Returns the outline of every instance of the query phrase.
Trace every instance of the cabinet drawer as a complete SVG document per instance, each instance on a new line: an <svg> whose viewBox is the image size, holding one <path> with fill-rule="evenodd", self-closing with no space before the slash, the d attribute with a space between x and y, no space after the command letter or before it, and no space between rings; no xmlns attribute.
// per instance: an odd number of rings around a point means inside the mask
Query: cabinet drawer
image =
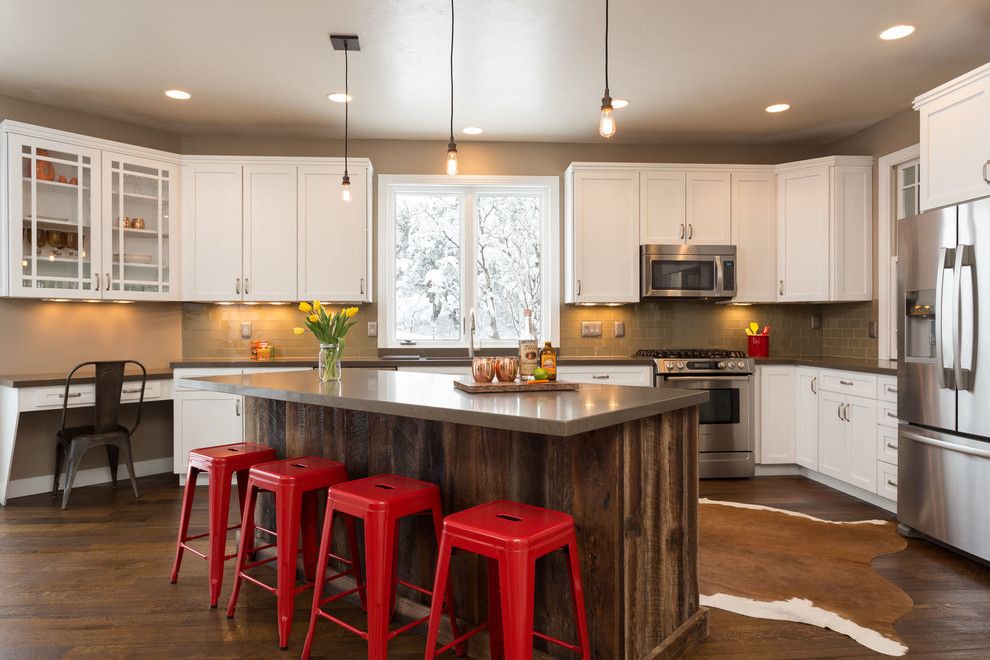
<svg viewBox="0 0 990 660"><path fill-rule="evenodd" d="M898 423L896 403L889 403L884 401L878 402L877 411L877 423L882 426L887 426L896 429Z"/></svg>
<svg viewBox="0 0 990 660"><path fill-rule="evenodd" d="M878 401L885 401L895 403L897 402L897 379L890 377L880 377L877 381L878 388L876 397Z"/></svg>
<svg viewBox="0 0 990 660"><path fill-rule="evenodd" d="M121 402L138 401L141 395L141 386L140 381L125 381L122 386L121 397ZM160 398L162 393L162 381L157 380L153 381L147 381L145 385L144 396L144 401Z"/></svg>
<svg viewBox="0 0 990 660"><path fill-rule="evenodd" d="M562 366L558 368L558 378L563 381L582 383L639 386L653 387L653 369L648 367L631 367L611 366L597 369L592 367L574 366L570 367Z"/></svg>
<svg viewBox="0 0 990 660"><path fill-rule="evenodd" d="M877 494L890 500L897 501L897 467L883 462L877 462Z"/></svg>
<svg viewBox="0 0 990 660"><path fill-rule="evenodd" d="M897 465L898 453L898 432L896 428L884 426L877 427L877 456L878 460L895 466Z"/></svg>
<svg viewBox="0 0 990 660"><path fill-rule="evenodd" d="M877 380L875 376L856 373L832 371L822 371L821 378L821 390L873 399L877 397Z"/></svg>
<svg viewBox="0 0 990 660"><path fill-rule="evenodd" d="M39 388L34 392L34 407L39 408L62 408L65 397L65 389L64 385ZM70 385L67 401L70 407L92 405L95 401L95 384Z"/></svg>

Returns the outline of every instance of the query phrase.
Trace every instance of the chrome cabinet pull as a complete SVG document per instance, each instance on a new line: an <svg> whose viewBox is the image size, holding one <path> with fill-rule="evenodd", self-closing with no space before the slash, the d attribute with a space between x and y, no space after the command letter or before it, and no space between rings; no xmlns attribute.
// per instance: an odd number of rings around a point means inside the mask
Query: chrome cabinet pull
<svg viewBox="0 0 990 660"><path fill-rule="evenodd" d="M241 416L241 402L238 398L235 402L235 413L237 417Z"/></svg>
<svg viewBox="0 0 990 660"><path fill-rule="evenodd" d="M990 175L988 175L988 169L990 169L990 160L987 160L983 166L983 177L986 182L990 185Z"/></svg>
<svg viewBox="0 0 990 660"><path fill-rule="evenodd" d="M843 380L839 380L840 384L846 386L850 386L854 385L854 381Z"/></svg>
<svg viewBox="0 0 990 660"><path fill-rule="evenodd" d="M142 390L138 389L136 389L128 390L124 389L126 390L122 390L123 395L124 394L129 394L138 393Z"/></svg>
<svg viewBox="0 0 990 660"><path fill-rule="evenodd" d="M783 280L779 280L778 291L778 295L783 295L784 293L784 282Z"/></svg>
<svg viewBox="0 0 990 660"><path fill-rule="evenodd" d="M75 393L71 393L67 395L63 394L59 394L59 398L77 398L82 396L82 392L77 392Z"/></svg>
<svg viewBox="0 0 990 660"><path fill-rule="evenodd" d="M235 281L235 291L236 295L241 293L240 286L240 279L238 276Z"/></svg>
<svg viewBox="0 0 990 660"><path fill-rule="evenodd" d="M106 273L105 274L105 291L109 291L111 287L111 280L110 273L108 272Z"/></svg>
<svg viewBox="0 0 990 660"><path fill-rule="evenodd" d="M688 237L689 240L693 239L693 223L689 223L688 226L689 230Z"/></svg>
<svg viewBox="0 0 990 660"><path fill-rule="evenodd" d="M892 393L896 394L897 393L897 389L898 388L887 385L889 386L886 386L886 390L888 393Z"/></svg>
<svg viewBox="0 0 990 660"><path fill-rule="evenodd" d="M364 278L360 278L360 288L359 293L364 296L365 290L365 280Z"/></svg>
<svg viewBox="0 0 990 660"><path fill-rule="evenodd" d="M845 421L842 415L842 410L843 404L839 403L837 407L837 413L838 417L841 421Z"/></svg>
<svg viewBox="0 0 990 660"><path fill-rule="evenodd" d="M96 273L94 277L95 277L95 291L97 291L101 290L101 285L100 274Z"/></svg>
<svg viewBox="0 0 990 660"><path fill-rule="evenodd" d="M577 295L581 295L582 287L582 283L580 279L578 279L577 282Z"/></svg>
<svg viewBox="0 0 990 660"><path fill-rule="evenodd" d="M607 374L593 374L592 377L594 379L609 379L611 375Z"/></svg>
<svg viewBox="0 0 990 660"><path fill-rule="evenodd" d="M889 411L886 411L885 413L886 417L890 418L897 419L897 417L896 413L893 413Z"/></svg>
<svg viewBox="0 0 990 660"><path fill-rule="evenodd" d="M244 294L249 294L249 278L244 278Z"/></svg>
<svg viewBox="0 0 990 660"><path fill-rule="evenodd" d="M817 376L813 377L811 381L810 386L812 393L816 394L818 393L817 386Z"/></svg>
<svg viewBox="0 0 990 660"><path fill-rule="evenodd" d="M898 448L898 446L890 443L889 442L885 444L888 449L897 450Z"/></svg>
<svg viewBox="0 0 990 660"><path fill-rule="evenodd" d="M897 483L892 481L889 479L887 479L886 482L888 486L895 488L897 488Z"/></svg>
<svg viewBox="0 0 990 660"><path fill-rule="evenodd" d="M680 227L680 239L684 240L685 236L685 224L681 222Z"/></svg>

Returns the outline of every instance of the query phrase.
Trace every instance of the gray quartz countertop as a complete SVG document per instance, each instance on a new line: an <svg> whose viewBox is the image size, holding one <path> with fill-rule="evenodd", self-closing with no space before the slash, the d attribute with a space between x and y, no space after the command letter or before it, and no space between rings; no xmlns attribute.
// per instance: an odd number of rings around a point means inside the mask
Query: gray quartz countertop
<svg viewBox="0 0 990 660"><path fill-rule="evenodd" d="M806 357L780 357L760 358L756 359L756 366L771 365L791 365L873 373L884 375L897 376L897 361L885 360L816 356Z"/></svg>
<svg viewBox="0 0 990 660"><path fill-rule="evenodd" d="M171 362L171 368L245 368L316 367L316 358L279 358L267 361L261 361L237 358L230 359L220 358L195 358L178 360ZM470 359L465 357L422 357L418 356L398 357L393 356L377 358L344 358L341 363L346 367L392 369L411 366L470 366ZM627 356L599 357L593 356L561 356L558 363L562 366L654 366L654 361L650 358Z"/></svg>
<svg viewBox="0 0 990 660"><path fill-rule="evenodd" d="M185 384L192 388L313 405L546 435L569 436L697 405L707 401L707 392L695 390L583 384L575 391L470 394L454 388L452 375L397 371L353 369L344 371L340 383L322 384L313 372L284 372L188 379Z"/></svg>
<svg viewBox="0 0 990 660"><path fill-rule="evenodd" d="M32 373L0 375L0 386L16 388L39 387L57 385L64 385L68 371L61 373ZM161 368L147 368L147 375L148 380L172 379L172 368ZM73 383L82 384L93 383L95 379L91 369L89 372L81 371L73 379ZM124 380L140 380L140 374L133 371L134 366L129 366Z"/></svg>

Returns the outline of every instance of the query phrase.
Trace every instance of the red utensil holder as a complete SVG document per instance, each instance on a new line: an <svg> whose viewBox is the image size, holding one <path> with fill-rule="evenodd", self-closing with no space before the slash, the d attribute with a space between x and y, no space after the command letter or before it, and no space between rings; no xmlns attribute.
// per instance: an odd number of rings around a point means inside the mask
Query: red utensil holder
<svg viewBox="0 0 990 660"><path fill-rule="evenodd" d="M750 357L758 358L761 357L769 357L769 345L770 335L752 335L748 337L748 353Z"/></svg>

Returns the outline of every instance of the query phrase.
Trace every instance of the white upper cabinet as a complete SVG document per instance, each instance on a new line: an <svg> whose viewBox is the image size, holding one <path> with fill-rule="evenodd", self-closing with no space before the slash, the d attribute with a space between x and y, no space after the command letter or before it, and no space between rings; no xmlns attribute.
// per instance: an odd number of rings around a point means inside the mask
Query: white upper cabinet
<svg viewBox="0 0 990 660"><path fill-rule="evenodd" d="M240 163L187 164L183 169L183 299L193 301L238 301L242 299L242 218L242 167Z"/></svg>
<svg viewBox="0 0 990 660"><path fill-rule="evenodd" d="M569 168L565 176L565 280L564 303L610 303L637 302L640 298L640 266L639 253L640 215L639 172L616 169L597 170Z"/></svg>
<svg viewBox="0 0 990 660"><path fill-rule="evenodd" d="M920 206L923 211L938 207L959 203L990 195L990 85L990 65L989 63L916 98L913 106L920 114L920 169L921 173Z"/></svg>
<svg viewBox="0 0 990 660"><path fill-rule="evenodd" d="M370 273L371 263L370 181L371 175L370 166L367 162L356 164L352 161L349 171L352 199L348 204L341 201L340 186L344 166L300 166L298 174L298 254L297 258L299 298L307 300L317 299L336 302L372 302Z"/></svg>
<svg viewBox="0 0 990 660"><path fill-rule="evenodd" d="M776 267L774 174L770 171L740 171L732 173L732 241L737 249L736 267L737 279L737 295L733 300L737 302L772 302L776 300Z"/></svg>
<svg viewBox="0 0 990 660"><path fill-rule="evenodd" d="M290 267L295 263L297 244L296 232L297 216L297 167L293 165L245 165L243 169L243 280L241 284L244 301L283 301L296 299L296 270Z"/></svg>
<svg viewBox="0 0 990 660"><path fill-rule="evenodd" d="M683 243L687 238L686 174L682 171L655 170L640 172L640 244L670 244Z"/></svg>
<svg viewBox="0 0 990 660"><path fill-rule="evenodd" d="M784 302L812 302L872 300L872 157L836 156L777 166L777 300Z"/></svg>
<svg viewBox="0 0 990 660"><path fill-rule="evenodd" d="M686 176L686 219L687 225L686 242L690 244L717 245L728 245L731 241L731 173L727 171L687 171Z"/></svg>

